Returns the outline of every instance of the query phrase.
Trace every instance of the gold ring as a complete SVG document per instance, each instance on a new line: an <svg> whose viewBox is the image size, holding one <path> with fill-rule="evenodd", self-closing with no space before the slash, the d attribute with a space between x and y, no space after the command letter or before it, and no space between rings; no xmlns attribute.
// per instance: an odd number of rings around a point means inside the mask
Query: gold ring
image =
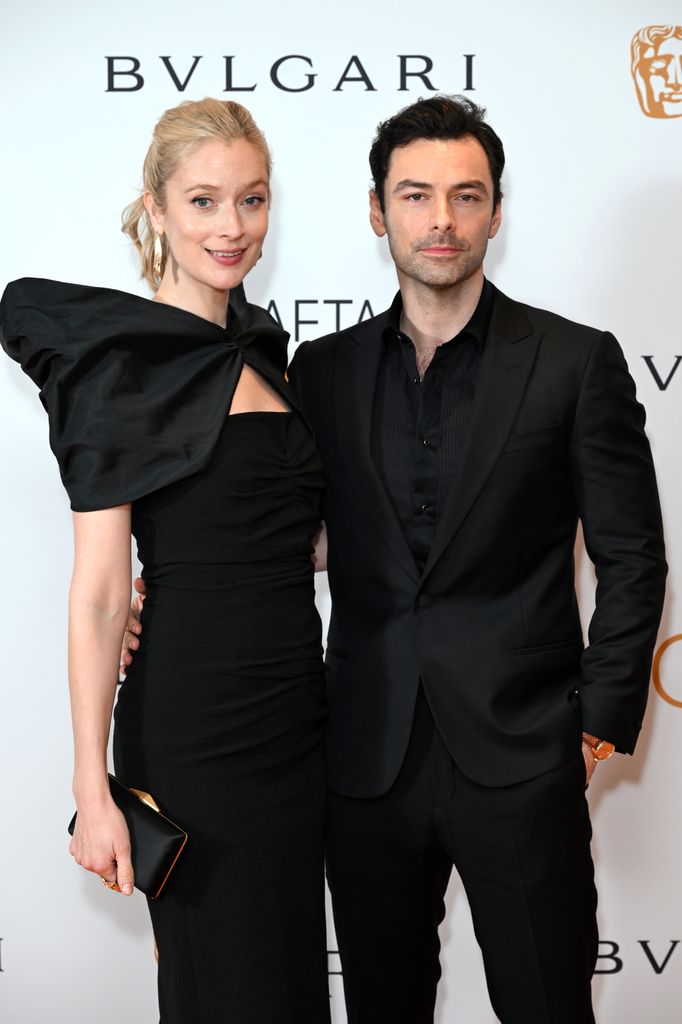
<svg viewBox="0 0 682 1024"><path fill-rule="evenodd" d="M112 881L107 880L104 876L100 876L101 881L104 886L113 891L114 890L118 891L119 889L118 885L116 880Z"/></svg>

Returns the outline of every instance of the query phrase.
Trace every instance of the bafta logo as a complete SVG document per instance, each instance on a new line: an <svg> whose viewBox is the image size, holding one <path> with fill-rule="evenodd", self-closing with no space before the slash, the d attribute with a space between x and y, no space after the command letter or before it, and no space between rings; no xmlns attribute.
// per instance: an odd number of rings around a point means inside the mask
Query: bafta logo
<svg viewBox="0 0 682 1024"><path fill-rule="evenodd" d="M655 118L667 118L682 117L682 26L653 25L640 29L633 38L631 46L632 63L631 68L641 109L647 116Z"/></svg>
<svg viewBox="0 0 682 1024"><path fill-rule="evenodd" d="M668 638L661 643L654 656L652 667L652 675L654 686L660 697L669 704L678 708L682 708L682 701L675 698L668 693L662 680L661 663L664 653L674 644L682 641L682 634L677 634Z"/></svg>

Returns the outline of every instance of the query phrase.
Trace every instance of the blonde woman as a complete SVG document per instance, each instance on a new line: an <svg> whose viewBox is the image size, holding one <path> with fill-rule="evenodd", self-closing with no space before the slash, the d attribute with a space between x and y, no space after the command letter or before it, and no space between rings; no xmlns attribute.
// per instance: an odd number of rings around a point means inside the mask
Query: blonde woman
<svg viewBox="0 0 682 1024"><path fill-rule="evenodd" d="M240 284L260 256L268 225L271 168L267 143L248 112L237 103L207 99L168 110L159 121L143 168L144 194L124 213L124 229L136 245L154 300L112 290L28 278L9 285L2 302L2 344L38 385L50 418L50 438L74 512L75 564L70 595L69 672L75 746L74 791L79 815L70 850L78 863L127 895L134 883L126 824L108 792L106 750L131 586L130 535L135 536L148 590L142 617L146 640L120 689L114 713L115 774L127 785L151 792L165 813L186 828L190 839L165 892L150 908L158 950L161 1024L320 1024L329 1019L323 906L324 692L319 619L314 606L311 543L319 525L322 472L315 446L285 380L286 336L263 310L246 303ZM192 635L191 654L181 639Z"/></svg>

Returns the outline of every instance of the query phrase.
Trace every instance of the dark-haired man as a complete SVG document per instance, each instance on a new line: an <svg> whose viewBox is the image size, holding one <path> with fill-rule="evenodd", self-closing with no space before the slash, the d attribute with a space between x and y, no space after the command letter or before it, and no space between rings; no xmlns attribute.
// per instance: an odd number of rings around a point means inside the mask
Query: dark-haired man
<svg viewBox="0 0 682 1024"><path fill-rule="evenodd" d="M388 312L348 330L299 347L289 375L314 428L325 466L332 615L328 640L329 742L328 872L343 970L349 1024L425 1024L432 1021L440 967L438 933L451 866L457 867L468 895L493 1007L503 1024L592 1024L590 982L597 954L596 909L585 786L597 762L615 750L632 753L645 708L651 659L663 598L665 570L659 503L642 410L620 349L612 336L512 301L484 279L482 265L488 241L500 229L503 147L477 107L462 98L433 97L407 108L380 126L371 153L370 221L376 234L387 237L401 288ZM574 589L573 547L579 518L600 583L585 651Z"/></svg>

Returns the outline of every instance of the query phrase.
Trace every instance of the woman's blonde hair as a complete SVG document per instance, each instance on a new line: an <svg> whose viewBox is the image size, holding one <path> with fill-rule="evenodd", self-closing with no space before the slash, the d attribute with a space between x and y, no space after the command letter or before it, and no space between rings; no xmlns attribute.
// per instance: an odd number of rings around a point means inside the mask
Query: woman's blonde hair
<svg viewBox="0 0 682 1024"><path fill-rule="evenodd" d="M265 158L269 177L271 166L271 156L265 137L255 123L249 111L237 102L206 98L200 101L187 101L166 111L155 126L153 138L143 165L143 192L149 192L159 209L165 209L165 191L167 182L174 172L182 155L187 149L204 141L217 140L229 143L242 138L256 147ZM157 289L164 272L168 253L166 237L160 238L162 254L159 274L154 271L154 254L155 232L141 195L122 212L122 231L129 236L140 255L141 273L153 290Z"/></svg>

